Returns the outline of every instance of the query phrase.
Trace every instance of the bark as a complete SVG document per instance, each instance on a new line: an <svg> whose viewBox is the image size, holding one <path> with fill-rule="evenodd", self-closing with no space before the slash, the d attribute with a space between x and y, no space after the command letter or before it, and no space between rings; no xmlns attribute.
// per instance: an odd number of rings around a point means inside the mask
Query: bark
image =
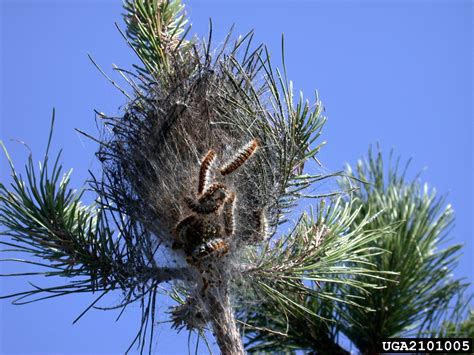
<svg viewBox="0 0 474 355"><path fill-rule="evenodd" d="M208 309L209 318L216 341L220 349L222 355L244 355L244 350L242 340L236 324L235 314L229 298L227 287L223 285L213 286L208 287L205 293L205 297Z"/></svg>

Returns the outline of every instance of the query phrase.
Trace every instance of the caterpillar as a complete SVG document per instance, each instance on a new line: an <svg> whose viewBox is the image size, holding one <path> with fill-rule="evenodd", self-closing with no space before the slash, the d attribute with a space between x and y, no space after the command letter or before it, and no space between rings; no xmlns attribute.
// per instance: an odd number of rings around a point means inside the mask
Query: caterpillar
<svg viewBox="0 0 474 355"><path fill-rule="evenodd" d="M216 154L214 150L210 149L208 152L202 160L201 163L199 174L198 193L201 194L205 189L207 185L209 178L209 172L212 165L215 159Z"/></svg>
<svg viewBox="0 0 474 355"><path fill-rule="evenodd" d="M247 144L243 147L226 163L220 168L220 172L223 176L230 174L236 170L246 162L255 152L259 145L257 140L253 139Z"/></svg>
<svg viewBox="0 0 474 355"><path fill-rule="evenodd" d="M235 197L235 193L231 193L225 202L224 207L223 218L224 216L224 230L226 235L228 236L232 236L234 232L234 215Z"/></svg>
<svg viewBox="0 0 474 355"><path fill-rule="evenodd" d="M195 212L202 214L209 214L217 211L221 207L225 200L226 196L226 190L224 185L220 183L215 183L210 185L198 200L193 199L189 197L185 197L185 201L189 208Z"/></svg>

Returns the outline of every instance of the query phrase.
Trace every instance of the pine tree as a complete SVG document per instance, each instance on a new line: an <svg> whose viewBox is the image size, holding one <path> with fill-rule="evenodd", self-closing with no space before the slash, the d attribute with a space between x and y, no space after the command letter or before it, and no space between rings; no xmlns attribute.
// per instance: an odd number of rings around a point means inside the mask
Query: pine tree
<svg viewBox="0 0 474 355"><path fill-rule="evenodd" d="M454 278L453 274L463 245L445 245L454 216L451 205L445 205L446 197L436 197L436 191L421 183L419 174L411 181L407 181L408 162L403 170L399 170L400 158L394 161L391 153L387 169L384 165L382 153L371 149L366 159L359 161L354 170L348 165L347 173L353 180L340 180L342 186L359 181L351 198L353 208L361 211L350 227L359 226L362 221L360 216L377 211L377 215L363 228L376 230L384 226L392 226L392 233L374 240L372 247L384 249L384 253L367 257L367 261L374 270L389 270L396 273L395 277L380 282L381 288L367 292L346 284L327 283L315 285L323 290L341 296L349 294L360 299L365 308L347 303L325 303L311 296L300 300L302 305L312 310L314 315L293 314L289 317L283 317L269 301L258 314L243 314L246 321L254 325L256 330L249 334L247 345L249 351L285 351L304 350L319 354L348 354L350 350L340 345L340 340L344 337L363 354L378 354L380 339L396 337L424 337L467 338L472 337L473 319L469 306L472 296L468 292L469 283L464 280ZM265 326L275 331L271 332L260 331ZM353 276L360 281L366 280L364 276Z"/></svg>
<svg viewBox="0 0 474 355"><path fill-rule="evenodd" d="M9 157L12 180L10 185L0 184L0 223L4 228L0 242L6 249L24 252L24 258L15 261L40 266L46 269L14 276L45 275L67 281L61 286L35 288L4 297L19 303L83 292L92 292L98 297L77 319L96 306L108 293L121 292L122 302L116 309L123 311L128 305L139 304L142 312L140 328L130 348L152 352L157 297L170 297L176 304L168 311L174 328L192 331L206 339L206 330L211 330L223 355L244 353L242 336L252 337L259 332L288 335L284 340L291 347L290 332L268 323L260 324L251 317L267 317L267 305L277 310L288 325L292 318L330 321L336 309L353 309L365 314L372 308L365 297L390 284L398 274L389 268L378 268L370 259L383 257L385 252L377 240L391 237L395 230L393 224L376 224L380 217L378 207L364 208L357 195L309 195L309 189L322 180L337 177L343 173L310 175L307 170L318 162L317 156L324 143L320 139L325 121L322 104L316 96L313 105L301 95L295 96L292 83L286 76L283 39L281 72L274 66L265 45L254 44L253 32L235 38L230 31L219 50L212 46L212 23L206 41L191 37L181 1L125 0L124 5L126 28L119 30L140 61L133 69L114 68L129 83L127 88L119 87L115 80L105 75L127 99L120 118L97 113L103 125L98 137L91 132L81 132L100 145L96 155L102 166L101 174L92 175L80 193L69 187L70 173L63 173L60 153L56 155L50 151L54 125L54 112L46 152L38 171L30 155L22 176ZM344 351L333 340L336 333L325 334L326 323L314 328L324 339L324 346L331 351ZM297 216L294 210L304 198L313 199L314 208ZM95 202L89 205L83 203L84 193L94 197ZM347 193L357 194L352 187L344 187ZM445 323L446 332L454 326Z"/></svg>

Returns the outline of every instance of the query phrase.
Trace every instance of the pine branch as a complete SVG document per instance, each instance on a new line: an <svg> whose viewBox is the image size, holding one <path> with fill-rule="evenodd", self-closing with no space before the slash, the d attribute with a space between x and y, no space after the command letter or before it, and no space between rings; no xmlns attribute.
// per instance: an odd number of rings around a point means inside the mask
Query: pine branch
<svg viewBox="0 0 474 355"><path fill-rule="evenodd" d="M379 228L388 224L399 224L392 236L380 239L377 245L390 252L370 259L378 269L395 271L400 274L395 283L386 283L384 289L373 291L365 303L376 311L371 314L347 305L346 310L354 321L363 326L353 327L350 322L345 323L343 331L358 347L363 352L369 352L376 348L378 339L387 337L406 336L423 333L435 326L457 295L464 293L468 285L462 280L451 277L460 256L461 245L443 246L453 221L453 211L450 205L445 206L445 197L437 197L435 191L429 189L427 184L422 185L418 179L407 181L405 175L409 164L400 173L398 169L399 159L393 165L390 157L387 170L384 166L381 152L370 150L367 161L358 163L355 174L349 169L349 174L369 183L360 185L361 189L355 192L356 199L354 205L365 211L384 211L368 225L372 228ZM361 219L355 219L355 225L359 225Z"/></svg>
<svg viewBox="0 0 474 355"><path fill-rule="evenodd" d="M284 351L309 350L323 354L338 351L337 336L345 334L363 354L377 351L378 339L401 336L468 336L471 322L466 315L472 296L466 296L468 284L451 276L460 254L461 245L442 247L453 219L451 206L443 207L445 199L436 197L435 192L420 184L418 180L410 181L405 180L406 167L401 173L398 169L399 160L394 164L389 163L388 175L384 166L381 153L369 151L368 161L358 163L357 174L348 169L349 180L341 180L343 188L354 187L354 182L358 182L348 209L348 214L354 217L341 229L348 233L364 234L371 231L375 232L386 229L386 233L372 239L364 246L368 249L385 250L384 253L367 253L364 262L368 274L348 273L345 277L342 269L340 278L350 277L350 282L335 283L328 280L319 280L314 284L315 292L299 298L290 299L295 309L308 309L313 313L284 310L279 300L270 302L271 297L264 297L265 301L257 307L259 311L240 314L245 323L255 327L249 329L247 348L252 351ZM371 282L370 270L374 272L385 270L393 272L392 276L386 273L387 280L379 278L377 288L358 288L357 283ZM318 261L318 265L324 265L322 256L315 254L310 257ZM272 249L265 251L264 258L272 260ZM344 299L351 294L354 302L341 302L340 297ZM290 281L306 275L291 274ZM343 213L336 222L345 221ZM270 328L275 332L266 332L264 328ZM285 294L296 295L294 290ZM286 290L293 286L289 281ZM280 286L279 293L286 289ZM278 290L279 283L273 286ZM284 336L276 334L283 331Z"/></svg>
<svg viewBox="0 0 474 355"><path fill-rule="evenodd" d="M323 202L318 210L309 214L303 214L290 234L263 248L260 254L249 254L253 268L245 271L242 278L252 280L252 288L262 301L254 306L242 302L239 308L239 319L251 326L246 334L248 340L246 347L250 352L267 351L292 351L300 349L317 351L321 353L345 353L344 349L337 344L338 326L341 319L334 319L335 314L340 318L344 317L343 312L338 313L346 304L363 311L372 311L363 299L372 291L379 288L381 281L393 277L394 273L377 270L369 260L383 253L383 250L375 245L377 239L386 237L393 232L390 225L373 230L366 228L373 216L365 215L362 223L355 228L351 228L355 219L360 217L360 210L354 210L350 203L344 203L340 196L326 206ZM357 292L340 292L345 285L349 286ZM254 274L252 278L246 273ZM275 335L274 331L283 335Z"/></svg>
<svg viewBox="0 0 474 355"><path fill-rule="evenodd" d="M142 70L157 79L162 70L170 70L170 56L177 54L178 51L183 51L189 47L189 43L183 39L188 31L185 27L188 21L183 13L184 7L179 0L125 0L123 5L125 10L124 19L127 26L126 31L126 38L134 50L145 66Z"/></svg>
<svg viewBox="0 0 474 355"><path fill-rule="evenodd" d="M7 157L11 169L12 183L10 187L0 183L0 223L4 228L1 234L10 239L2 239L1 244L9 248L2 251L17 254L23 254L24 258L9 258L1 260L28 264L43 267L47 271L36 271L17 274L7 274L1 276L59 276L70 280L69 284L45 288L35 287L31 290L4 296L0 298L15 298L14 303L21 304L59 295L80 292L110 291L119 288L126 291L138 284L145 284L151 281L156 284L189 277L185 268L176 268L149 266L132 259L130 251L124 251L121 238L110 228L105 207L97 203L87 206L82 205L81 200L84 190L78 192L69 188L70 172L63 174L60 159L60 152L50 164L49 150L54 124L54 111L50 136L44 160L39 164L39 172L34 166L31 153L25 168L26 180L16 170L4 145L0 142ZM57 293L53 296L40 296L44 293Z"/></svg>

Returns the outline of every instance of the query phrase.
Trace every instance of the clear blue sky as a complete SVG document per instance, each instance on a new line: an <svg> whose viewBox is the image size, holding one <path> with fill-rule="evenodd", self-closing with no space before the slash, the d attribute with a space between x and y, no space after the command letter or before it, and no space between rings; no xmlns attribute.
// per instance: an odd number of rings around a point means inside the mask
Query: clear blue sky
<svg viewBox="0 0 474 355"><path fill-rule="evenodd" d="M366 152L369 144L379 142L386 153L393 147L404 158L413 157L412 172L428 167L421 177L442 194L449 193L449 202L454 206L457 222L451 234L454 242L465 243L464 255L456 275L473 280L473 151L472 147L473 131L473 7L471 1L193 1L185 1L195 34L206 35L209 17L213 18L215 41L220 42L229 27L235 22L237 34L255 28L257 40L267 43L276 58L280 52L280 33L285 32L287 68L296 88L304 91L311 98L315 88L319 91L329 119L324 131L324 139L329 142L319 157L328 171L339 170L345 162L353 163ZM98 167L94 158L95 144L75 134L74 128L96 133L93 109L116 115L125 100L99 73L88 60L87 53L91 53L98 63L110 73L111 62L128 69L137 60L115 28L114 21L121 23L121 1L40 1L2 0L1 5L1 95L1 140L5 141L18 167L27 157L26 148L10 139L25 141L39 158L44 150L52 108L57 107L57 122L54 146L64 148L64 167L74 168L73 185L78 188L88 176L87 169ZM12 306L6 301L0 302L0 354L123 353L138 327L138 307L130 308L121 321L114 323L116 313L94 311L73 326L72 321L93 298L86 296L72 296L25 306ZM176 334L163 324L158 330L156 352L162 354L187 353L187 333ZM28 287L25 279L0 280L1 294L22 290ZM1 181L9 179L3 156L1 162ZM0 268L4 273L17 266L2 264ZM108 299L109 305L120 300L118 293Z"/></svg>

